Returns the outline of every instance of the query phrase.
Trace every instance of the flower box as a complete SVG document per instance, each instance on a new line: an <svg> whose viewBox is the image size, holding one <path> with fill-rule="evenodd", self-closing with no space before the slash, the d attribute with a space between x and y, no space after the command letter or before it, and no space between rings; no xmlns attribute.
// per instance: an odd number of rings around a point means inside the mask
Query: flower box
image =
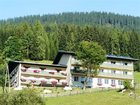
<svg viewBox="0 0 140 105"><path fill-rule="evenodd" d="M42 80L41 83L43 85L47 84L47 81Z"/></svg>
<svg viewBox="0 0 140 105"><path fill-rule="evenodd" d="M21 77L21 81L23 82L26 82L26 79L22 79Z"/></svg>
<svg viewBox="0 0 140 105"><path fill-rule="evenodd" d="M52 86L56 86L57 85L57 81L53 81L51 82Z"/></svg>
<svg viewBox="0 0 140 105"><path fill-rule="evenodd" d="M55 72L49 72L49 74L55 74Z"/></svg>
<svg viewBox="0 0 140 105"><path fill-rule="evenodd" d="M67 82L62 82L62 85L65 86L67 85Z"/></svg>
<svg viewBox="0 0 140 105"><path fill-rule="evenodd" d="M111 84L112 88L113 87L117 86L115 84Z"/></svg>
<svg viewBox="0 0 140 105"><path fill-rule="evenodd" d="M37 73L41 72L39 71L41 70L35 70L32 72Z"/></svg>
<svg viewBox="0 0 140 105"><path fill-rule="evenodd" d="M67 76L67 73L61 73L62 75Z"/></svg>
<svg viewBox="0 0 140 105"><path fill-rule="evenodd" d="M21 68L22 73L23 72L26 72L28 70L25 68Z"/></svg>
<svg viewBox="0 0 140 105"><path fill-rule="evenodd" d="M31 80L32 83L35 83L37 81L35 80Z"/></svg>
<svg viewBox="0 0 140 105"><path fill-rule="evenodd" d="M102 86L102 84L97 84L98 86Z"/></svg>
<svg viewBox="0 0 140 105"><path fill-rule="evenodd" d="M29 66L22 66L25 68L29 68Z"/></svg>

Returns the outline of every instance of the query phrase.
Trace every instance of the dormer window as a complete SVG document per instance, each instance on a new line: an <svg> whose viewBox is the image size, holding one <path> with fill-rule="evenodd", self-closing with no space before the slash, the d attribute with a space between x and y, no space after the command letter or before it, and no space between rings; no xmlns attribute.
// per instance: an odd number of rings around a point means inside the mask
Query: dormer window
<svg viewBox="0 0 140 105"><path fill-rule="evenodd" d="M124 62L123 65L128 65L128 63L126 62Z"/></svg>
<svg viewBox="0 0 140 105"><path fill-rule="evenodd" d="M115 64L116 62L115 61L111 61L111 64Z"/></svg>

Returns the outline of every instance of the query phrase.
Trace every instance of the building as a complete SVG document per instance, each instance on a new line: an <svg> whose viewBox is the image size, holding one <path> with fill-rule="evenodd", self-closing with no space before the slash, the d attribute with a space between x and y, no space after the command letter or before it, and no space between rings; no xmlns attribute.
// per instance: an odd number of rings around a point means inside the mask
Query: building
<svg viewBox="0 0 140 105"><path fill-rule="evenodd" d="M15 61L10 61L9 64L9 69L11 85L13 87L27 87L28 85L39 86L65 86L67 85L75 87L83 87L83 84L85 80L85 74L83 71L79 60L75 59L75 55L73 52L63 51L59 51L52 65L43 64L27 62ZM101 64L99 69L98 71L98 75L88 78L87 88L88 87L93 88L105 87L106 88L123 88L123 81L126 80L130 80L133 85L134 78L133 75L133 62L138 60L130 57L117 56L111 55L107 55L107 60Z"/></svg>
<svg viewBox="0 0 140 105"><path fill-rule="evenodd" d="M10 61L9 64L10 81L11 87L15 87L13 88L20 87L27 87L31 85L34 86L43 86L41 87L48 86L46 87L51 86L63 86L67 85L67 70L66 72L67 66L63 65L51 65L36 63L27 62L17 61Z"/></svg>

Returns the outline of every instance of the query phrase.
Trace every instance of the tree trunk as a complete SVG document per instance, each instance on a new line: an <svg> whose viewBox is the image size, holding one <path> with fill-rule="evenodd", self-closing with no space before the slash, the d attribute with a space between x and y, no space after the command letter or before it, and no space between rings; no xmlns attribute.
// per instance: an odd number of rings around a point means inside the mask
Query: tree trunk
<svg viewBox="0 0 140 105"><path fill-rule="evenodd" d="M88 77L86 76L84 81L83 90L86 90L86 88Z"/></svg>
<svg viewBox="0 0 140 105"><path fill-rule="evenodd" d="M88 82L88 78L90 77L90 69L88 69L88 71L84 81L83 90L86 90L86 86Z"/></svg>

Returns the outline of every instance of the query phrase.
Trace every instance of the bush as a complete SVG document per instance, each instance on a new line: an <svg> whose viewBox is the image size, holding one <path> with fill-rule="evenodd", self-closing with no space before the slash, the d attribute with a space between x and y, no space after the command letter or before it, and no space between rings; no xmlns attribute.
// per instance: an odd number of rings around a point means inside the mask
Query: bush
<svg viewBox="0 0 140 105"><path fill-rule="evenodd" d="M131 91L132 87L131 82L127 80L123 82L124 88L125 89L130 89Z"/></svg>
<svg viewBox="0 0 140 105"><path fill-rule="evenodd" d="M38 92L34 89L23 89L25 90L12 92L8 94L1 94L0 97L0 105L45 105L45 100L40 96L39 92Z"/></svg>

